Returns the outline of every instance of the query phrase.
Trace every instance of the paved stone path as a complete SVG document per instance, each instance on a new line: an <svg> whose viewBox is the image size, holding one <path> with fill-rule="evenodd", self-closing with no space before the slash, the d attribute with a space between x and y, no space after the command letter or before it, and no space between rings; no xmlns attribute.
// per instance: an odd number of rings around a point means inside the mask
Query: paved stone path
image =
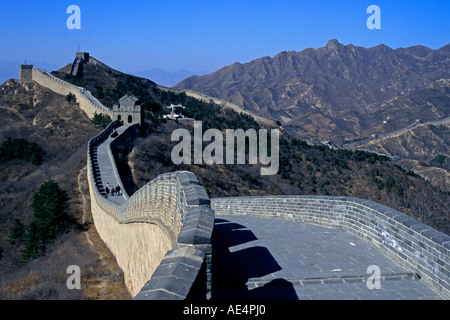
<svg viewBox="0 0 450 320"><path fill-rule="evenodd" d="M216 216L215 228L213 236L213 275L214 287L212 293L212 299L241 299L245 300L258 299L266 300L313 299L329 300L344 299L381 299L385 300L396 299L406 300L427 299L438 299L439 295L413 273L404 268L373 245L340 229L328 229L299 222L235 215ZM366 271L371 264L378 266L381 273L381 289L369 289L367 279L373 274Z"/></svg>
<svg viewBox="0 0 450 320"><path fill-rule="evenodd" d="M100 173L100 177L103 187L106 187L109 182L109 185L114 187L119 185L119 180L120 178L114 169L115 168L115 164L108 151L110 145L114 138L108 137L104 142L97 146L93 153L96 157L96 163L99 168L101 168ZM108 199L116 203L121 204L126 201L125 196L113 196L109 193ZM128 127L124 126L120 126L116 130L119 135L125 131Z"/></svg>

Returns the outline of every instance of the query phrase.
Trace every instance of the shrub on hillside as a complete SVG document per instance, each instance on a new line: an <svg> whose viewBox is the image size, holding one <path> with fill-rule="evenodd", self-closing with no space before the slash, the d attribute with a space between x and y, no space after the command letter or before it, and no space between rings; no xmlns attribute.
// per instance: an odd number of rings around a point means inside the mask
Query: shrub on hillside
<svg viewBox="0 0 450 320"><path fill-rule="evenodd" d="M77 102L76 96L74 94L70 93L67 95L66 96L66 101L70 103L72 102L75 103Z"/></svg>
<svg viewBox="0 0 450 320"><path fill-rule="evenodd" d="M34 219L28 227L24 236L24 248L22 251L22 261L26 262L31 259L35 259L44 254L45 246L48 241L56 238L58 234L67 228L69 221L67 214L68 202L69 198L67 192L61 189L56 182L50 180L41 185L37 193L33 195L32 206L34 213Z"/></svg>
<svg viewBox="0 0 450 320"><path fill-rule="evenodd" d="M111 117L109 116L108 115L95 113L94 117L91 120L91 122L95 125L99 126L103 128L106 128L112 121Z"/></svg>
<svg viewBox="0 0 450 320"><path fill-rule="evenodd" d="M26 160L36 165L40 165L42 162L42 156L43 152L41 147L37 144L33 142L30 142L25 139L21 138L17 139L13 139L9 137L1 144L0 149L0 160L6 161L14 159L21 159Z"/></svg>

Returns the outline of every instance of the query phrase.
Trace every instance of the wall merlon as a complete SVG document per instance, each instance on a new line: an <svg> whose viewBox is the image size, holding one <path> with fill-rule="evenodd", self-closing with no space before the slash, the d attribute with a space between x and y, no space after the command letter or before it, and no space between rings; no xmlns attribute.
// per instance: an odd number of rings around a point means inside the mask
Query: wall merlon
<svg viewBox="0 0 450 320"><path fill-rule="evenodd" d="M196 184L200 184L198 180L195 175L191 172L184 171L180 171L178 174L178 178L181 185L186 186L184 185Z"/></svg>
<svg viewBox="0 0 450 320"><path fill-rule="evenodd" d="M210 204L210 200L206 192L202 186L194 183L195 184L191 184L184 186L184 194L186 198L186 201L187 205L201 205Z"/></svg>
<svg viewBox="0 0 450 320"><path fill-rule="evenodd" d="M166 255L155 271L151 279L145 284L140 292L135 297L136 300L142 300L161 299L162 292L165 299L176 300L184 299L188 296L192 289L192 284L196 281L199 274L198 270L202 269L206 255L204 252L192 247L183 247L168 251Z"/></svg>
<svg viewBox="0 0 450 320"><path fill-rule="evenodd" d="M210 243L214 225L214 212L210 207L204 206L198 206L200 207L190 208L187 211L187 215L182 227L180 233L178 237L178 243L188 245L208 244Z"/></svg>

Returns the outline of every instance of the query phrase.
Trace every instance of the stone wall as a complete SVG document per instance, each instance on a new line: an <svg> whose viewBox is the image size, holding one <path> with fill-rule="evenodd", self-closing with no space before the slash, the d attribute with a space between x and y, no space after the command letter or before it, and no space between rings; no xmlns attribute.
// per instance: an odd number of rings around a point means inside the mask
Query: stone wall
<svg viewBox="0 0 450 320"><path fill-rule="evenodd" d="M88 142L88 178L91 200L91 209L96 228L100 236L117 259L118 264L124 272L126 285L133 296L140 292L139 299L155 299L168 292L171 281L183 282L183 286L171 295L171 299L184 299L194 292L199 293L196 297L202 296L206 298L210 289L210 274L211 246L210 241L214 223L214 214L209 205L210 201L204 189L200 184L193 173L184 171L175 172L161 175L149 182L135 193L124 203L119 205L106 199L100 192L97 186L99 172L95 171L94 147L105 140L113 128L120 124L115 120L101 133ZM190 264L189 277L179 278L177 273L168 278L167 274L177 270L172 266L186 265L186 261L195 262ZM169 270L165 261L171 261ZM160 278L161 272L166 276Z"/></svg>
<svg viewBox="0 0 450 320"><path fill-rule="evenodd" d="M133 297L140 292L138 299L205 299L210 296L211 284L211 237L214 224L214 214L209 205L209 199L204 189L199 183L194 174L190 172L176 172L158 176L130 197L125 193L126 202L120 205L106 199L99 191L100 173L94 164L95 158L93 154L94 146L103 142L111 132L112 128L119 126L119 121L113 121L108 127L88 142L88 179L91 201L91 209L96 229L102 239L113 253L124 273L126 285ZM91 118L96 114L106 114L113 118L112 111L103 105L88 91L60 79L41 69L32 69L32 79L42 86L62 95L74 94L81 109ZM185 271L188 264L190 270L180 278L177 272L181 267ZM114 163L113 151L109 150L111 159ZM132 125L124 134L136 128ZM119 136L116 145L122 140Z"/></svg>
<svg viewBox="0 0 450 320"><path fill-rule="evenodd" d="M229 214L253 215L271 218L291 219L329 228L341 228L373 244L407 268L411 270L440 293L443 297L450 298L450 237L402 213L380 204L368 200L346 197L314 196L274 196L270 197L251 197L219 198L211 199L211 207L217 215Z"/></svg>
<svg viewBox="0 0 450 320"><path fill-rule="evenodd" d="M102 114L106 114L113 118L112 111L106 107L88 91L80 87L74 85L55 77L46 71L41 69L32 69L32 79L41 85L55 92L65 96L70 93L74 94L76 98L80 108L91 118L93 118L95 113Z"/></svg>
<svg viewBox="0 0 450 320"><path fill-rule="evenodd" d="M378 247L422 278L445 297L450 299L450 237L397 211L371 201L346 197L305 196L243 197L210 199L192 172L181 171L161 175L151 181L120 205L106 199L100 192L97 186L99 172L95 171L93 154L94 146L105 140L112 128L120 124L115 120L101 133L88 142L88 178L91 200L91 209L97 231L115 256L119 265L124 271L126 285L135 299L203 299L209 297L211 288L211 240L215 214L246 214L274 218L293 219L330 228L341 228L364 239ZM80 107L91 118L96 113L107 114L113 118L111 110L102 105L90 92L54 77L44 70L32 69L32 77L37 83L63 95L74 94Z"/></svg>

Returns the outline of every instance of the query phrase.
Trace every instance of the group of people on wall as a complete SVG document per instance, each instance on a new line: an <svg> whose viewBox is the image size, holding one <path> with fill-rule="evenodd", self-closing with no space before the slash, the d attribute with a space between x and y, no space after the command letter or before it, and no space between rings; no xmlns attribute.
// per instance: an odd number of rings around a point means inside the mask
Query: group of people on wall
<svg viewBox="0 0 450 320"><path fill-rule="evenodd" d="M121 189L119 185L115 187L110 186L108 182L107 185L105 189L107 197L108 196L111 194L111 196L120 196L121 194Z"/></svg>

